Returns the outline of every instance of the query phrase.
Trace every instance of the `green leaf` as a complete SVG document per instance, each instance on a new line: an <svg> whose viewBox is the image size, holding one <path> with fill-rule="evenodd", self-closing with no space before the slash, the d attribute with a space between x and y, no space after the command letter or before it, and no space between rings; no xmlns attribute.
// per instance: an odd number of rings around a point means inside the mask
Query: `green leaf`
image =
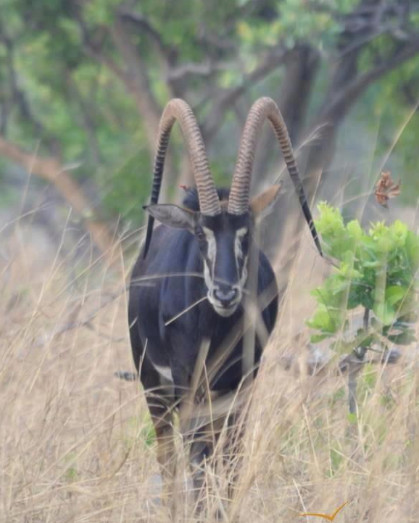
<svg viewBox="0 0 419 523"><path fill-rule="evenodd" d="M404 299L408 290L406 287L398 286L390 286L386 288L385 293L385 301L391 306L392 306Z"/></svg>
<svg viewBox="0 0 419 523"><path fill-rule="evenodd" d="M396 320L395 311L393 307L386 303L376 303L373 308L374 313L383 325L391 325Z"/></svg>
<svg viewBox="0 0 419 523"><path fill-rule="evenodd" d="M419 236L415 234L411 231L408 231L406 236L405 245L407 255L411 268L412 272L416 271L419 264Z"/></svg>

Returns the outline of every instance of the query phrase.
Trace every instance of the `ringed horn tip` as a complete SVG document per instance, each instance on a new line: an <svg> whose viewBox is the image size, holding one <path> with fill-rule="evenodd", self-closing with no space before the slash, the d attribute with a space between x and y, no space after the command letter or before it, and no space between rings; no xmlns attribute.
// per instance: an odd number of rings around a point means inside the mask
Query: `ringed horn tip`
<svg viewBox="0 0 419 523"><path fill-rule="evenodd" d="M298 195L303 212L320 255L322 255L321 247L304 191L286 126L281 113L274 100L268 97L262 97L257 100L250 109L241 138L228 204L228 212L237 216L247 212L249 205L250 184L254 161L255 152L264 122L268 119L279 143L289 173Z"/></svg>
<svg viewBox="0 0 419 523"><path fill-rule="evenodd" d="M174 123L178 121L180 125L190 159L197 189L201 212L206 215L213 216L221 213L221 206L209 165L204 143L197 121L190 106L183 99L172 99L167 103L160 120L157 138L157 148L154 162L151 204L157 204L160 192L165 160L171 132ZM146 256L151 239L154 219L149 215L144 250L144 257Z"/></svg>

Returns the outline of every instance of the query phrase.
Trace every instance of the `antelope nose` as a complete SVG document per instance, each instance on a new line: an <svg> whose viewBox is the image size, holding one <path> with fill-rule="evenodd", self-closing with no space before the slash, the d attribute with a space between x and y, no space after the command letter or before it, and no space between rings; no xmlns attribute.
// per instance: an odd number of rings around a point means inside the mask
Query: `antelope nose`
<svg viewBox="0 0 419 523"><path fill-rule="evenodd" d="M218 288L214 290L214 297L225 307L227 307L237 298L238 294L238 290L233 288L229 288L225 289L221 288Z"/></svg>

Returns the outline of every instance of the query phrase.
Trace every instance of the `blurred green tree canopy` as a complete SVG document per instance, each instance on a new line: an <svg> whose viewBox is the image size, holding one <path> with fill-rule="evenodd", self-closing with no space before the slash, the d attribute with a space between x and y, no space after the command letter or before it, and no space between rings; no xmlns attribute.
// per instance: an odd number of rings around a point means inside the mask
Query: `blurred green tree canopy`
<svg viewBox="0 0 419 523"><path fill-rule="evenodd" d="M309 192L314 190L322 172L328 169L334 154L338 129L356 104L367 128L376 119L382 119L384 133L376 148L383 154L391 147L398 129L411 117L397 146L404 163L404 177L419 191L415 155L419 121L417 114L419 83L419 4L405 0L228 0L167 1L66 0L0 0L2 19L0 23L0 160L5 169L9 160L19 163L18 154L10 155L10 143L24 152L56 160L63 170L88 191L94 208L108 218L118 215L129 222L140 223L141 204L148 198L154 139L162 109L170 97L182 97L192 105L200 123L216 179L221 182L229 180L243 123L252 102L260 95L273 96L283 112L293 142L297 145L319 128L317 138L306 147L299 163L308 180ZM176 133L165 173L171 184L190 175L179 137ZM273 137L262 139L256 169L267 174L272 161Z"/></svg>

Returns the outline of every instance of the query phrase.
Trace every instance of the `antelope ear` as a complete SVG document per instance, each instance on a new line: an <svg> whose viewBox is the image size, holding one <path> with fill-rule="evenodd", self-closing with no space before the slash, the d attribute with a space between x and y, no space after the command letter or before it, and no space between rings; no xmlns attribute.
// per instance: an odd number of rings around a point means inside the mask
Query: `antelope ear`
<svg viewBox="0 0 419 523"><path fill-rule="evenodd" d="M186 229L192 232L194 231L197 219L197 213L193 211L171 204L151 204L143 207L148 213L161 223L171 227L177 228Z"/></svg>
<svg viewBox="0 0 419 523"><path fill-rule="evenodd" d="M250 203L250 207L255 217L259 217L260 215L264 216L269 213L279 194L279 191L281 187L281 184L275 184L267 189L263 192L257 196L252 199Z"/></svg>

